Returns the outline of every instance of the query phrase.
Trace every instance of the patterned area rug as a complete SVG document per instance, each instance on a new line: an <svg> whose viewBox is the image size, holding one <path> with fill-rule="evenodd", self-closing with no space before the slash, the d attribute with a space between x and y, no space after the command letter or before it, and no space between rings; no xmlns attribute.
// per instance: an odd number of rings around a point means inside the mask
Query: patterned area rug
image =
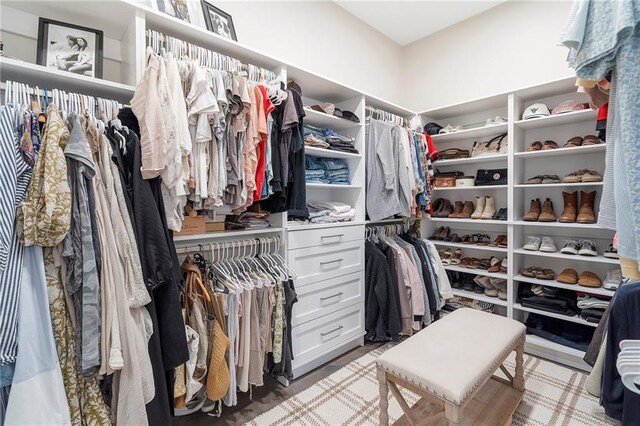
<svg viewBox="0 0 640 426"><path fill-rule="evenodd" d="M378 425L378 384L375 372L375 359L390 346L383 346L354 361L316 384L251 421L248 425L255 426L275 425L279 426L358 425ZM583 388L587 375L525 354L525 367L526 389L524 398L514 415L513 424L517 426L529 426L618 425L618 422L605 416L603 409L598 405L598 399L587 393ZM403 413L394 397L390 396L389 411L390 423L395 422ZM410 406L419 400L418 396L404 389L403 394ZM506 363L508 370L514 371L514 353Z"/></svg>

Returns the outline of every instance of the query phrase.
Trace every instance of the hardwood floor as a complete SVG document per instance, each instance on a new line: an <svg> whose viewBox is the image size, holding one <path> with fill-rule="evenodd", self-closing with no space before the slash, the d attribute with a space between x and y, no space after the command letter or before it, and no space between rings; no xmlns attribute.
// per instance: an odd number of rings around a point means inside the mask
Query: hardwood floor
<svg viewBox="0 0 640 426"><path fill-rule="evenodd" d="M351 351L292 382L287 388L269 376L265 375L263 387L253 387L252 401L247 393L238 393L238 404L234 407L224 407L220 418L199 412L186 416L173 418L173 426L209 426L213 424L220 425L241 425L266 412L288 398L302 391L372 350L376 349L385 343L367 344Z"/></svg>

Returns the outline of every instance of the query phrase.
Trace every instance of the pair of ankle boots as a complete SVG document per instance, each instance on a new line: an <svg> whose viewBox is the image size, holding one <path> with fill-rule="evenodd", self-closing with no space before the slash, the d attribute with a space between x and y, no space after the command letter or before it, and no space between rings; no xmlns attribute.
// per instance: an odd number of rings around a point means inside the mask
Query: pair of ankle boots
<svg viewBox="0 0 640 426"><path fill-rule="evenodd" d="M591 224L596 222L596 218L594 210L596 191L588 193L581 190L579 209L578 208L578 193L576 191L571 193L563 192L564 209L558 220L555 214L552 201L548 197L541 206L540 199L531 200L530 210L523 218L524 221L554 222L557 220L561 223L574 223Z"/></svg>

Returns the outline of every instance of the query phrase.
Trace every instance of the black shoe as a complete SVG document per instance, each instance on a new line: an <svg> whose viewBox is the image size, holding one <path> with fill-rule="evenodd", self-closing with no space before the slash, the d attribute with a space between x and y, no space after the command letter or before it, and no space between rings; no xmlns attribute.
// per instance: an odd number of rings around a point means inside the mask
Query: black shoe
<svg viewBox="0 0 640 426"><path fill-rule="evenodd" d="M473 292L477 294L484 294L484 289L483 287L479 285L474 282L474 285Z"/></svg>
<svg viewBox="0 0 640 426"><path fill-rule="evenodd" d="M498 220L507 221L508 217L507 219L508 214L508 210L509 209L505 208L500 210L502 210L502 212L499 217Z"/></svg>
<svg viewBox="0 0 640 426"><path fill-rule="evenodd" d="M463 289L467 291L473 292L476 285L473 279L471 274L465 274Z"/></svg>

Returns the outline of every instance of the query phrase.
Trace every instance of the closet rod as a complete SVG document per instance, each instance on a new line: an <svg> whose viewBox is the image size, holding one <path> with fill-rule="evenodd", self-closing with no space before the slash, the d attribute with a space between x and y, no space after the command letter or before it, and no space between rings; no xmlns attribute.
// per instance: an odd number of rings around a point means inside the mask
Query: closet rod
<svg viewBox="0 0 640 426"><path fill-rule="evenodd" d="M26 86L27 91L28 95L33 96L47 97L49 99L53 99L53 90L57 90L65 96L65 100L68 100L68 94L75 94L92 98L97 99L103 99L110 102L117 102L119 109L131 106L127 104L122 104L114 100L87 95L82 94L74 92L64 91L56 88L51 89L47 88L41 89L37 86L33 87L25 83L11 81L11 84L16 84ZM5 91L7 86L6 82L0 82L0 91Z"/></svg>
<svg viewBox="0 0 640 426"><path fill-rule="evenodd" d="M201 66L204 59L208 62L209 67L222 71L233 72L248 72L252 74L256 72L266 80L275 80L280 81L280 77L277 73L255 65L243 62L237 59L171 36L166 35L160 32L149 29L146 31L147 45L157 54L161 54L163 50L173 53L179 57L184 55L194 60L198 60ZM175 54L174 49L178 49L181 54ZM213 63L218 66L214 68Z"/></svg>
<svg viewBox="0 0 640 426"><path fill-rule="evenodd" d="M384 121L392 122L399 125L406 126L408 125L408 120L401 116L367 105L365 107L365 114L366 118L372 118Z"/></svg>

